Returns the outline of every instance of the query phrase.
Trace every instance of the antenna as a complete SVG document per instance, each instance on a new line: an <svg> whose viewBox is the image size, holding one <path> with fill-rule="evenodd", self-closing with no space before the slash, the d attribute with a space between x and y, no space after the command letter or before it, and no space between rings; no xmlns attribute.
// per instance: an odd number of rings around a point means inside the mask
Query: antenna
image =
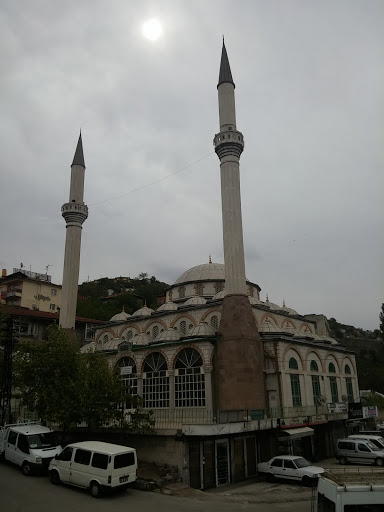
<svg viewBox="0 0 384 512"><path fill-rule="evenodd" d="M46 270L46 274L48 274L48 270L50 266L54 266L50 264L48 264L48 266L47 264L45 268Z"/></svg>

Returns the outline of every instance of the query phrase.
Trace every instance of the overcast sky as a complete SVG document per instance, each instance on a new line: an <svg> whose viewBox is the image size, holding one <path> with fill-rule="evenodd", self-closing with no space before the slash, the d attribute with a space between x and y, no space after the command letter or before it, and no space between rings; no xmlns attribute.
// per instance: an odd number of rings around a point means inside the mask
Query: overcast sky
<svg viewBox="0 0 384 512"><path fill-rule="evenodd" d="M244 134L245 148L240 164L244 237L247 278L262 287L261 298L295 308L299 313L322 313L339 321L368 329L378 328L383 292L383 248L384 8L383 0L204 0L134 1L120 0L3 0L0 7L1 95L0 152L1 156L0 239L0 266L10 272L21 264L35 272L49 272L54 283L62 283L65 225L60 206L68 201L71 165L81 127L86 167L84 201L89 207L89 219L83 224L80 282L104 277L135 276L144 271L171 285L187 268L212 260L223 264L219 162L211 142L218 129L217 83L223 33L236 87L237 128ZM155 42L142 37L142 24L153 17L160 21L164 34Z"/></svg>

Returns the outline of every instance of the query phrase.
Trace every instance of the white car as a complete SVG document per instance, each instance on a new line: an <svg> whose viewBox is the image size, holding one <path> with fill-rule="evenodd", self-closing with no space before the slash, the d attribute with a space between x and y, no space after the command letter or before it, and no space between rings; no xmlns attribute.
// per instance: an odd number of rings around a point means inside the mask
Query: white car
<svg viewBox="0 0 384 512"><path fill-rule="evenodd" d="M294 456L285 455L274 457L267 462L262 462L257 465L258 472L266 475L267 479L272 481L276 478L287 479L301 481L306 485L311 485L316 482L320 474L324 473L324 469L317 466L313 466L304 458L300 456Z"/></svg>

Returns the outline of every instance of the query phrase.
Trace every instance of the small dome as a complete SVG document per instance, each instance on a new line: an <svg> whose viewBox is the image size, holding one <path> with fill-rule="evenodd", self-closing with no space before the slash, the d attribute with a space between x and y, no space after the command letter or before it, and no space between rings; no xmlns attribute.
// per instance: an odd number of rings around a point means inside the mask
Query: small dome
<svg viewBox="0 0 384 512"><path fill-rule="evenodd" d="M125 321L129 318L131 318L131 315L125 312L124 307L120 313L114 315L110 320L112 322L116 322Z"/></svg>
<svg viewBox="0 0 384 512"><path fill-rule="evenodd" d="M171 301L168 301L159 306L156 311L158 312L165 311L174 311L178 309L178 305L175 303Z"/></svg>
<svg viewBox="0 0 384 512"><path fill-rule="evenodd" d="M150 336L144 332L142 331L141 333L136 336L130 339L130 342L132 342L134 346L135 345L148 345L151 340Z"/></svg>
<svg viewBox="0 0 384 512"><path fill-rule="evenodd" d="M96 342L93 341L84 345L80 348L80 353L84 354L87 353L93 353L97 350L97 346Z"/></svg>
<svg viewBox="0 0 384 512"><path fill-rule="evenodd" d="M272 310L281 310L282 308L276 304L273 303L269 301L268 294L266 297L266 300L264 304L270 308Z"/></svg>
<svg viewBox="0 0 384 512"><path fill-rule="evenodd" d="M179 341L180 339L180 335L178 331L174 328L170 327L161 333L159 335L156 339L156 342L173 341Z"/></svg>
<svg viewBox="0 0 384 512"><path fill-rule="evenodd" d="M100 349L98 350L107 351L111 351L118 350L118 347L123 340L120 338L112 338L107 342L102 344Z"/></svg>
<svg viewBox="0 0 384 512"><path fill-rule="evenodd" d="M191 305L201 305L206 304L207 300L202 297L198 296L195 296L190 298L183 304L184 306Z"/></svg>
<svg viewBox="0 0 384 512"><path fill-rule="evenodd" d="M141 316L149 316L155 311L152 309L147 307L146 302L144 303L144 307L134 312L132 316L134 317Z"/></svg>
<svg viewBox="0 0 384 512"><path fill-rule="evenodd" d="M283 300L283 307L280 309L285 312L289 315L298 315L299 313L293 309L292 308L288 308L285 303L285 300Z"/></svg>
<svg viewBox="0 0 384 512"><path fill-rule="evenodd" d="M219 300L224 298L227 294L226 290L224 289L214 295L211 300Z"/></svg>
<svg viewBox="0 0 384 512"><path fill-rule="evenodd" d="M188 338L193 337L197 337L214 336L216 333L215 329L206 322L201 321L198 325L191 329L191 330L188 335Z"/></svg>

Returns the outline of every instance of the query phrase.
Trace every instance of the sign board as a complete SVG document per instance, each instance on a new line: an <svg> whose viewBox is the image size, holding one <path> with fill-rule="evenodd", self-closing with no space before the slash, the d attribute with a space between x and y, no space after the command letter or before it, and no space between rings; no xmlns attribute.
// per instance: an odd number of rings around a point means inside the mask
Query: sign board
<svg viewBox="0 0 384 512"><path fill-rule="evenodd" d="M346 403L342 402L340 403L327 403L328 413L343 413L347 412L347 407Z"/></svg>
<svg viewBox="0 0 384 512"><path fill-rule="evenodd" d="M121 376L126 375L132 374L132 366L128 366L124 367L121 367L120 370L120 374Z"/></svg>
<svg viewBox="0 0 384 512"><path fill-rule="evenodd" d="M364 418L368 418L377 417L378 415L378 413L377 406L367 406L362 408L363 410L363 416Z"/></svg>
<svg viewBox="0 0 384 512"><path fill-rule="evenodd" d="M362 419L363 417L363 412L362 403L360 402L353 402L348 404L348 415L349 419Z"/></svg>

